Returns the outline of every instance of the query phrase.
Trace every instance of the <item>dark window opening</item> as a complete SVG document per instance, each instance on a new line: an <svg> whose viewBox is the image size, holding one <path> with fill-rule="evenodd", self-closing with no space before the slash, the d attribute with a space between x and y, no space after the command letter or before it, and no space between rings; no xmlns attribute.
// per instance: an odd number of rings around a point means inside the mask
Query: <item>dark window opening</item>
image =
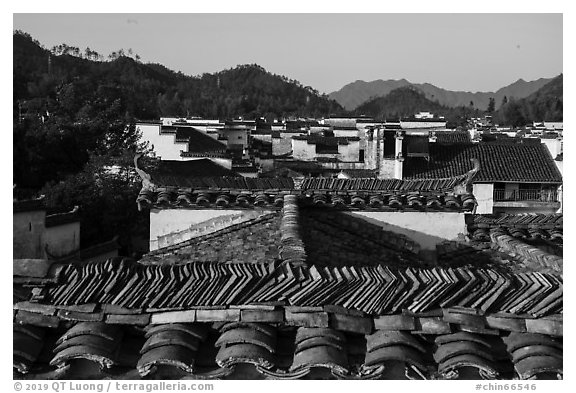
<svg viewBox="0 0 576 393"><path fill-rule="evenodd" d="M318 143L316 146L315 150L317 154L337 154L339 153L338 148L338 146L329 145Z"/></svg>
<svg viewBox="0 0 576 393"><path fill-rule="evenodd" d="M395 156L395 131L384 131L383 142L383 157L386 158L394 158Z"/></svg>
<svg viewBox="0 0 576 393"><path fill-rule="evenodd" d="M359 162L363 163L365 160L365 153L364 149L360 149L359 152Z"/></svg>

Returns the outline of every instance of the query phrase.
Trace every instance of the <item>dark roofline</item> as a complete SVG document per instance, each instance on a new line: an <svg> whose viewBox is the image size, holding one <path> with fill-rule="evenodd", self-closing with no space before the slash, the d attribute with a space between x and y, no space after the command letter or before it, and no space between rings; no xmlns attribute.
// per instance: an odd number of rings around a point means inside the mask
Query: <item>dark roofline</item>
<svg viewBox="0 0 576 393"><path fill-rule="evenodd" d="M154 120L138 120L137 122L136 120L136 125L143 124L147 124L162 125L162 121Z"/></svg>
<svg viewBox="0 0 576 393"><path fill-rule="evenodd" d="M445 123L448 121L445 119L440 119L436 118L428 119L407 118L406 118L398 120L401 122L441 122Z"/></svg>
<svg viewBox="0 0 576 393"><path fill-rule="evenodd" d="M90 247L86 248L80 250L80 260L85 260L97 256L110 252L120 249L120 246L117 241L119 236L115 236L112 240L94 245Z"/></svg>
<svg viewBox="0 0 576 393"><path fill-rule="evenodd" d="M42 197L36 199L17 201L13 201L13 213L28 212L35 211L39 211L46 210L45 199L43 195Z"/></svg>
<svg viewBox="0 0 576 393"><path fill-rule="evenodd" d="M45 226L46 228L58 226L73 223L80 223L79 207L75 206L73 210L69 212L55 214L47 215L45 221Z"/></svg>
<svg viewBox="0 0 576 393"><path fill-rule="evenodd" d="M348 144L348 142L353 142L360 141L360 137L325 137L313 135L304 135L302 136L293 136L292 139L299 140L304 140L311 144L326 142L331 142L335 141L339 144Z"/></svg>

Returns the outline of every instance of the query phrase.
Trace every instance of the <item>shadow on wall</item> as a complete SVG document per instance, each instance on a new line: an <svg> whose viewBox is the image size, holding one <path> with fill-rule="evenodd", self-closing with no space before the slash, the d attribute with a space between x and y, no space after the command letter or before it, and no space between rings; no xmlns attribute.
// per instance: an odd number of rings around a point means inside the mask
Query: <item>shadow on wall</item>
<svg viewBox="0 0 576 393"><path fill-rule="evenodd" d="M355 265L374 266L384 263L391 266L419 266L423 263L418 253L421 248L417 243L404 235L385 230L379 225L375 225L369 222L362 217L356 217L340 211L317 209L300 209L300 229L308 261L316 265L327 266L338 266Z"/></svg>

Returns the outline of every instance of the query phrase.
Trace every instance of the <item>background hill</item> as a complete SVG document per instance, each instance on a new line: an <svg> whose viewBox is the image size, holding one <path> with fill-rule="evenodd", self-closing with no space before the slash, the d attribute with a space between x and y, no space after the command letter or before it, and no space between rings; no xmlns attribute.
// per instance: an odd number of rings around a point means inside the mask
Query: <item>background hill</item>
<svg viewBox="0 0 576 393"><path fill-rule="evenodd" d="M475 108L462 106L455 108L440 104L427 98L422 91L411 85L395 89L385 96L372 99L359 106L354 112L357 115L364 115L373 117L379 120L387 120L413 117L413 115L421 111L427 111L446 118L448 127L452 127L465 126L469 117L479 117L485 113Z"/></svg>
<svg viewBox="0 0 576 393"><path fill-rule="evenodd" d="M510 101L501 107L494 115L495 120L503 124L517 126L521 126L534 121L563 121L563 75L561 74L542 87L542 88L523 99Z"/></svg>
<svg viewBox="0 0 576 393"><path fill-rule="evenodd" d="M400 87L412 86L420 90L429 99L450 107L467 106L472 102L474 107L483 110L487 110L490 98L494 97L496 108L499 108L503 101L504 97L519 99L527 97L552 80L549 78L542 78L534 81L528 82L521 79L494 92L479 92L475 93L460 91L452 91L440 88L428 83L420 84L411 83L405 79L397 80L376 80L371 82L367 82L358 80L345 86L341 89L328 95L335 100L348 110L353 110L363 103L373 98L387 95L393 90Z"/></svg>

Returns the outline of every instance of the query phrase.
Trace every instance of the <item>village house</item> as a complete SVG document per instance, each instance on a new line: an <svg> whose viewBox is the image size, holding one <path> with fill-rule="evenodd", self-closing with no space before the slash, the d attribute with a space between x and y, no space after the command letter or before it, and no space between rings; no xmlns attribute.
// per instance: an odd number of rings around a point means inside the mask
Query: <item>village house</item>
<svg viewBox="0 0 576 393"><path fill-rule="evenodd" d="M553 213L561 211L562 194L561 190L562 176L545 144L537 143L452 143L430 142L430 138L424 137L418 142L422 150L416 155L410 153L410 145L407 146L407 158L403 165L403 179L436 178L450 177L463 170L470 170L473 166L472 159L478 159L479 169L473 180L474 194L478 201L477 213L487 214L494 213Z"/></svg>
<svg viewBox="0 0 576 393"><path fill-rule="evenodd" d="M115 239L97 245L90 247L80 248L80 225L79 206L68 212L53 212L47 213L44 197L36 199L18 200L13 201L13 256L15 269L26 269L31 260L40 264L44 263L65 262L80 262L101 261L118 255L119 246Z"/></svg>

